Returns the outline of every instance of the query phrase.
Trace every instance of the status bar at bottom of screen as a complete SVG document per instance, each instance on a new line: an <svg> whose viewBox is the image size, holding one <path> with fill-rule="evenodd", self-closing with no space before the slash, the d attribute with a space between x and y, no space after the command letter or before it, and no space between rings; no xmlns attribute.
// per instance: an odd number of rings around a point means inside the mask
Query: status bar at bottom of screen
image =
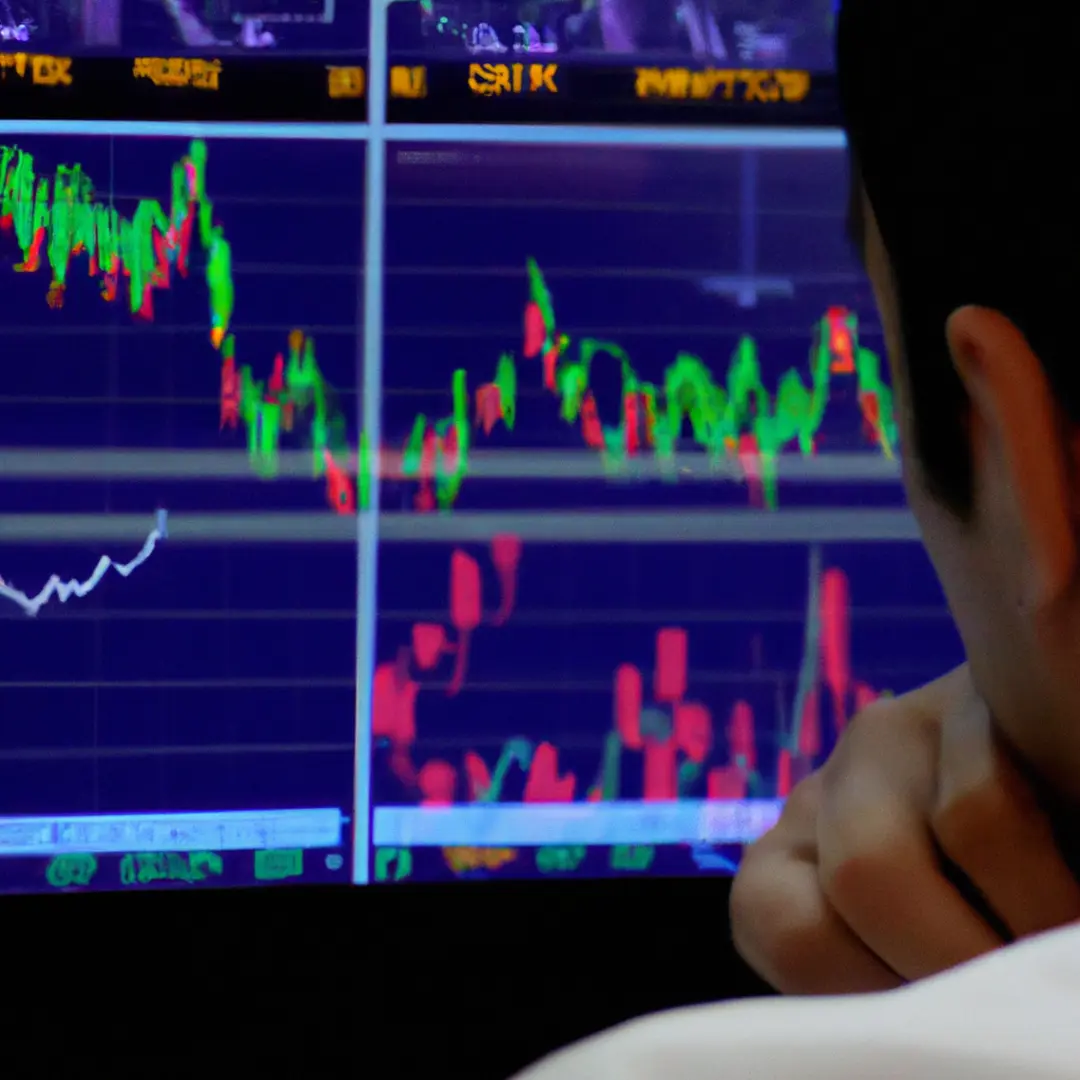
<svg viewBox="0 0 1080 1080"><path fill-rule="evenodd" d="M523 847L557 845L607 846L633 844L742 844L756 841L777 823L783 804L781 799L734 800L683 800L667 802L620 801L603 803L536 804L476 804L453 806L385 806L374 809L374 844L378 847Z"/></svg>
<svg viewBox="0 0 1080 1080"><path fill-rule="evenodd" d="M0 818L0 857L151 852L243 851L248 850L334 848L341 846L346 819L338 808L261 810L199 813L17 817Z"/></svg>

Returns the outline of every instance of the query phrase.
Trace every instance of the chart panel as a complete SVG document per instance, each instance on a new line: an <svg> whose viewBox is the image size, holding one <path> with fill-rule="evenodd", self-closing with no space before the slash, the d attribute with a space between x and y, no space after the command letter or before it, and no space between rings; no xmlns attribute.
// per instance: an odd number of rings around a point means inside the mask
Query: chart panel
<svg viewBox="0 0 1080 1080"><path fill-rule="evenodd" d="M892 401L870 292L842 238L847 166L841 153L489 147L393 148L388 173L383 439L389 451L383 485L373 760L375 878L732 871L742 844L771 825L789 788L824 756L853 713L882 693L902 691L933 675L960 650L902 497Z"/></svg>
<svg viewBox="0 0 1080 1080"><path fill-rule="evenodd" d="M348 821L352 814L357 572L353 481L361 299L363 147L355 144L223 139L26 137L0 151L0 312L7 377L0 403L0 632L3 636L4 725L0 741L0 816L123 815L127 824L81 831L96 845L94 884L119 888L126 880L250 882L270 876L347 879ZM51 863L80 852L63 822L41 832L41 856L0 860L0 886L29 889L66 878ZM132 853L179 845L189 869L124 871L117 836L142 837ZM214 870L193 878L191 844L217 829ZM169 815L204 813L220 824L182 823L179 841ZM247 816L227 828L228 812ZM0 846L11 846L0 819Z"/></svg>
<svg viewBox="0 0 1080 1080"><path fill-rule="evenodd" d="M847 167L840 151L759 152L469 146L392 149L387 214L385 438L397 447L402 482L383 485L384 510L454 508L461 510L602 507L649 506L901 507L895 421L870 290L847 247L842 226ZM636 476L654 481L647 488L610 481Z"/></svg>

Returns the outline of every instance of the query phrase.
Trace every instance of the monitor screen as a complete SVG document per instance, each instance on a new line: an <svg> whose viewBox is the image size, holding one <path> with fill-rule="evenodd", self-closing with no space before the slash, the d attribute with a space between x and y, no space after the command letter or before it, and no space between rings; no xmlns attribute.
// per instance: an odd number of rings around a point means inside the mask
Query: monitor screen
<svg viewBox="0 0 1080 1080"><path fill-rule="evenodd" d="M381 148L384 184L366 191L367 138L150 134L51 135L46 126L0 141L0 306L8 368L0 465L0 623L5 655L0 774L0 889L115 888L319 881L391 882L513 877L728 873L860 706L931 677L959 648L902 498L892 402L871 293L842 235L848 167L838 133L587 130L388 140Z"/></svg>
<svg viewBox="0 0 1080 1080"><path fill-rule="evenodd" d="M260 123L211 94L219 121L45 117L0 120L0 321L7 376L0 414L0 892L158 889L316 882L365 884L512 878L729 874L862 706L930 679L961 652L902 494L893 399L872 294L843 235L849 173L843 137L834 126L785 126L780 92L753 104L759 123L721 123L733 100L700 96L709 124L688 123L677 94L653 95L603 126L586 120L611 105L571 83L557 61L522 64L547 123L526 123L484 79L515 80L513 64L479 62L469 46L444 68L434 53L446 8L392 2L372 11L372 77L387 80L367 124L348 113ZM215 24L327 31L349 3L206 3ZM49 85L51 108L86 117L108 104L77 78ZM769 7L796 45L812 4ZM654 52L658 85L678 89L680 70ZM482 14L503 42L501 4L494 0ZM752 56L727 73L756 86ZM695 57L687 78L724 75ZM394 36L409 19L419 53Z"/></svg>

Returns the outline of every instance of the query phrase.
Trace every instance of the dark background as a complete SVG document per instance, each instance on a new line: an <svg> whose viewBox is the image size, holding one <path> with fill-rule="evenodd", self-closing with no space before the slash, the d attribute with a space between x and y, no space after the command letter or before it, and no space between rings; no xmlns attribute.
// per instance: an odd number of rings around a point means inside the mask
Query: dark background
<svg viewBox="0 0 1080 1080"><path fill-rule="evenodd" d="M458 1075L477 1080L498 1080L561 1045L631 1017L667 1007L768 992L735 955L730 943L727 910L728 880L653 880L634 881L470 884L349 888L308 888L6 898L2 908L13 939L5 974L5 1026L8 1058L40 1075L99 1064L162 1071L183 1067L197 1076L272 1068L284 1075L374 1075L422 1080Z"/></svg>

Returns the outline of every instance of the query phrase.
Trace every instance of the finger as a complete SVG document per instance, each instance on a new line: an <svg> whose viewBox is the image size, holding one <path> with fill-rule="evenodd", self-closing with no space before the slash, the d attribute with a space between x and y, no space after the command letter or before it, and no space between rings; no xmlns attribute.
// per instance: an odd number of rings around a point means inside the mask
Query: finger
<svg viewBox="0 0 1080 1080"><path fill-rule="evenodd" d="M1080 888L1059 852L1049 820L1019 768L995 738L989 713L980 703L973 702L949 716L943 722L937 803L933 817L933 831L944 854L962 870L1017 937L1043 932L1080 919Z"/></svg>
<svg viewBox="0 0 1080 1080"><path fill-rule="evenodd" d="M932 838L916 803L904 801L903 796L879 789L876 795L849 784L834 792L819 817L819 862L825 896L842 920L881 961L905 979L914 980L934 974L992 951L1004 942L967 904L955 887L942 874Z"/></svg>
<svg viewBox="0 0 1080 1080"><path fill-rule="evenodd" d="M815 775L795 788L788 800L780 823L746 853L731 894L731 917L736 948L751 967L777 990L787 994L841 994L894 989L903 981L880 961L842 921L823 895L816 865L815 823L820 797L820 779Z"/></svg>
<svg viewBox="0 0 1080 1080"><path fill-rule="evenodd" d="M872 992L897 988L904 983L856 937L826 900L820 885L817 865L778 851L754 861L745 877L741 875L732 891L733 921L736 948L749 965L774 988L785 994L822 995Z"/></svg>

